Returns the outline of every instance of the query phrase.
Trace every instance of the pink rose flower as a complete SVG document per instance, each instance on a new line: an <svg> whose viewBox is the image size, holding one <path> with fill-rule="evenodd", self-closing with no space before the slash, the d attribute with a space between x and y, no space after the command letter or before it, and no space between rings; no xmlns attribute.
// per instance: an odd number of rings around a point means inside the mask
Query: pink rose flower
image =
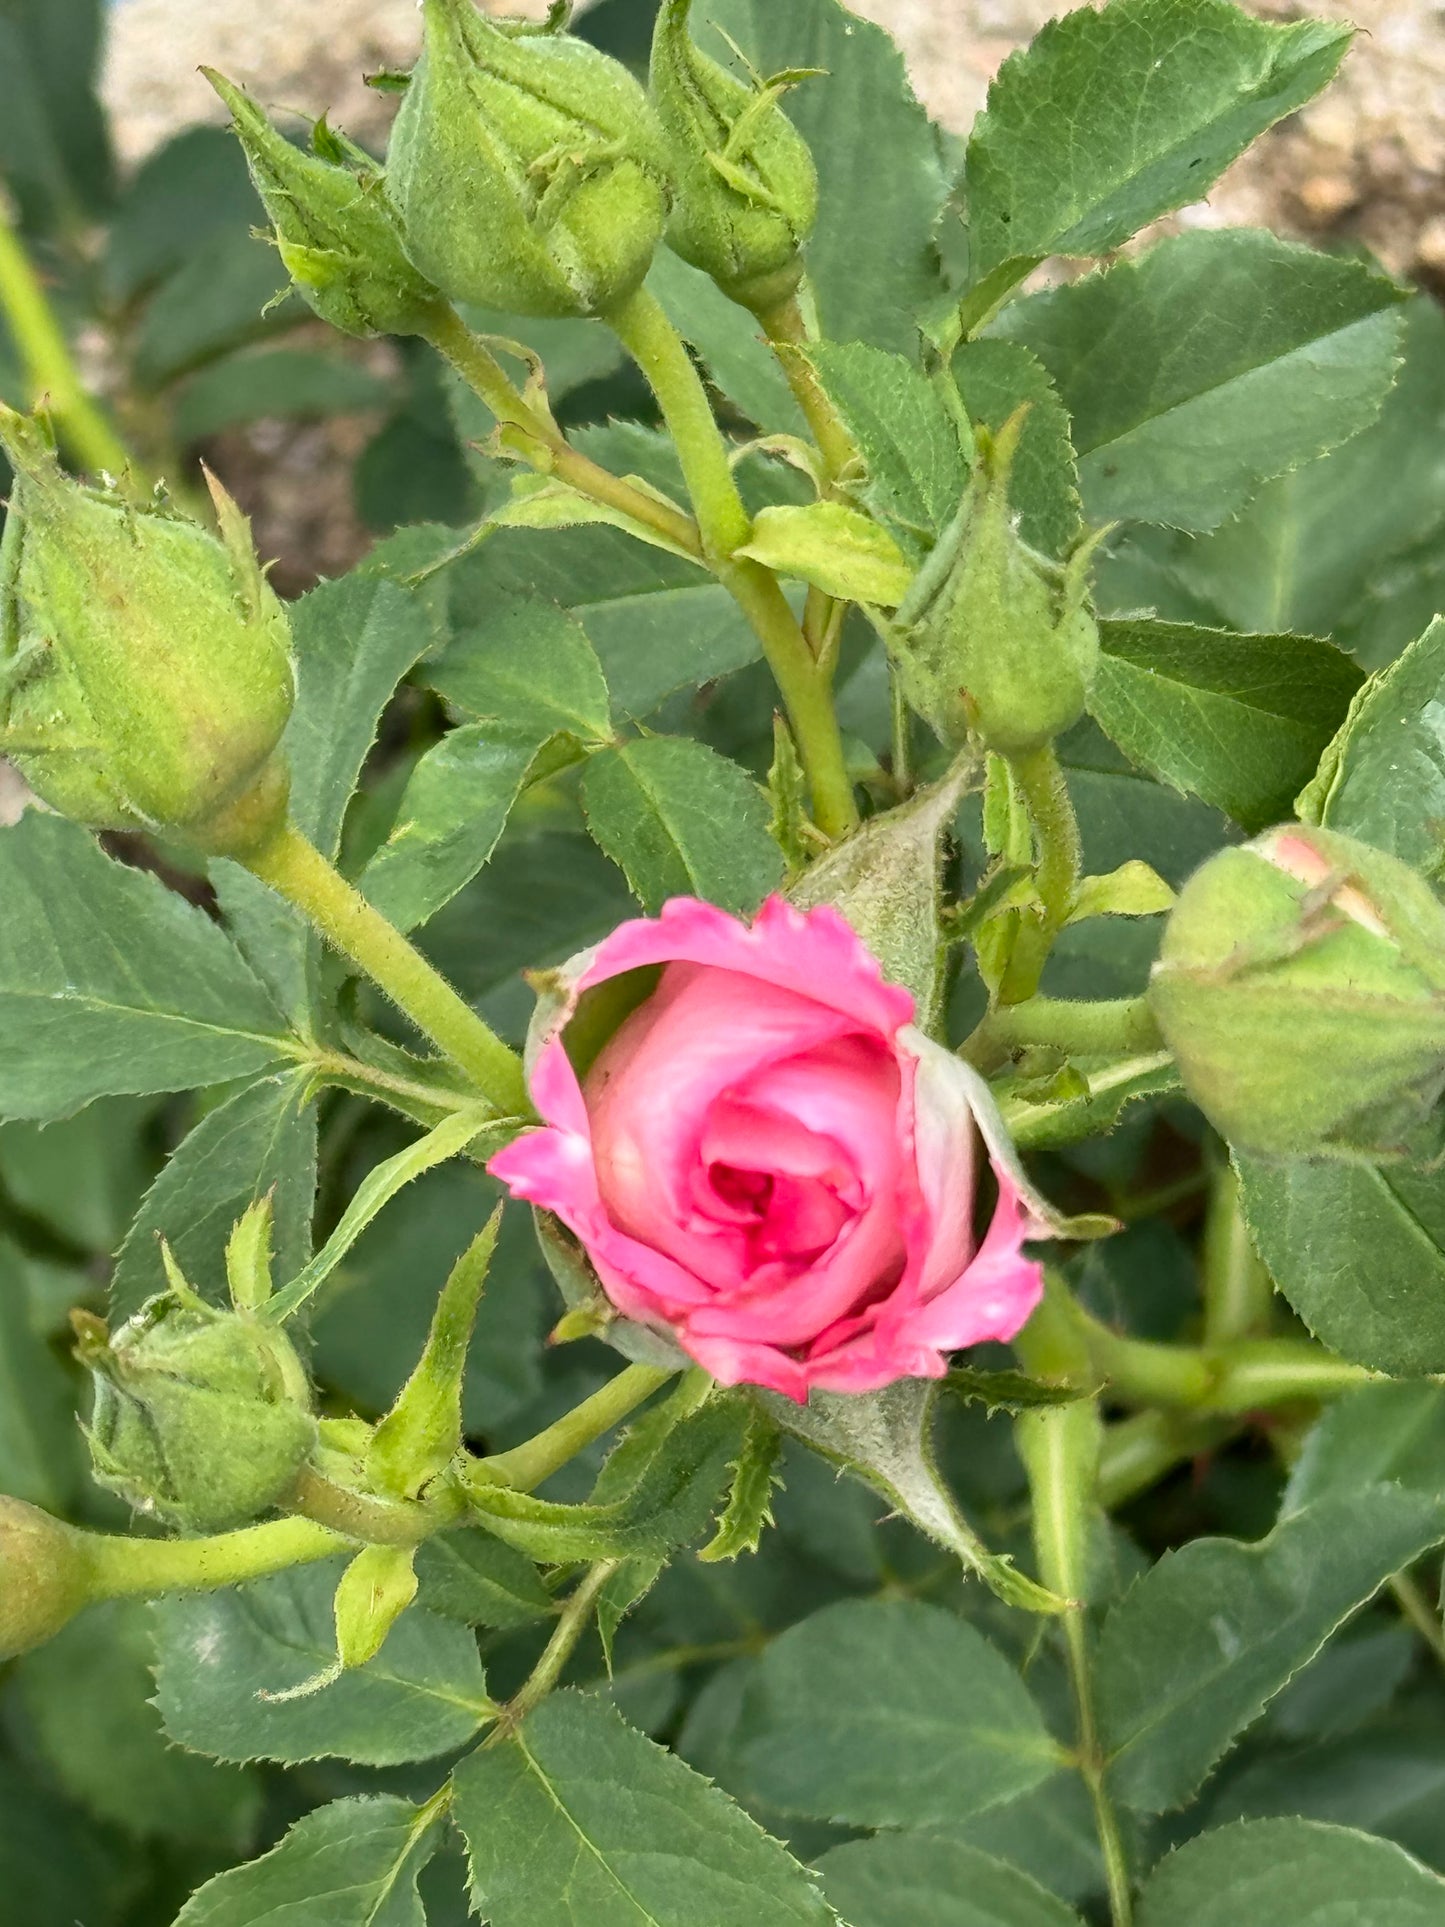
<svg viewBox="0 0 1445 1927"><path fill-rule="evenodd" d="M803 912L774 896L750 926L699 900L672 900L656 920L633 920L562 969L538 1013L529 1054L529 1085L545 1127L521 1136L488 1167L515 1194L555 1214L580 1240L611 1303L625 1318L665 1333L724 1384L758 1384L803 1402L812 1388L862 1394L908 1376L941 1377L949 1351L1015 1335L1041 1296L1041 1267L1022 1253L1024 1241L1051 1235L1047 1209L1026 1185L983 1080L915 1027L912 996L890 981L844 918L828 906ZM624 974L662 966L655 987L619 1026L579 1082L563 1039L583 997ZM979 1183L991 1168L996 1197L983 1237L975 1231Z"/></svg>

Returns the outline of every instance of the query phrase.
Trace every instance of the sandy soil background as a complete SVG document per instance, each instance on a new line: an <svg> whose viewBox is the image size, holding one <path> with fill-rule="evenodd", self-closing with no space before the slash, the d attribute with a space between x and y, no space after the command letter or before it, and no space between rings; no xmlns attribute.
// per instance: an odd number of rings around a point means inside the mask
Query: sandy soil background
<svg viewBox="0 0 1445 1927"><path fill-rule="evenodd" d="M1257 144L1216 187L1209 200L1177 217L1183 224L1256 224L1305 238L1346 237L1367 243L1394 271L1415 276L1445 293L1445 5L1422 0L1313 0L1313 10L1353 19L1362 29L1341 79L1325 98ZM105 87L123 156L133 164L183 124L222 115L214 95L195 69L203 61L228 71L274 105L331 114L336 124L380 144L391 104L362 84L363 73L413 62L418 38L416 0L204 0L117 0ZM290 594L350 567L370 543L351 492L351 464L376 424L347 416L322 422L264 421L217 439L206 452L251 515L258 544L276 563L275 580ZM951 129L965 132L999 64L1066 0L850 0L856 10L886 25L901 42L919 97ZM1306 11L1304 0L1246 0L1263 16L1285 20ZM497 12L544 14L547 0L482 0Z"/></svg>
<svg viewBox="0 0 1445 1927"><path fill-rule="evenodd" d="M1363 30L1339 84L1293 123L1265 140L1230 173L1194 218L1224 223L1259 222L1303 235L1341 231L1366 241L1395 269L1445 281L1445 7L1430 0L1252 0L1255 12L1284 20L1308 11L1354 20ZM217 103L195 70L203 59L260 88L269 100L316 112L329 107L338 123L360 132L376 125L380 103L360 84L362 71L411 63L418 39L415 0L329 0L309 8L281 0L123 0L116 11L106 88L127 158L138 158L188 120L217 116ZM1061 7L1046 0L853 0L856 10L888 26L905 50L919 95L948 126L963 131L983 101L989 78L1002 59ZM544 13L546 0L498 0L492 11Z"/></svg>

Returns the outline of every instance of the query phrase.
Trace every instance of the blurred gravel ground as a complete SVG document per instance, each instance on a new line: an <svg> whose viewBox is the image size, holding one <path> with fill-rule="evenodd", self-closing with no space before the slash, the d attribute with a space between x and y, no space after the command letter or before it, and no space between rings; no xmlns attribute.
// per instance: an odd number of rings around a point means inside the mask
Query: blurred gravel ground
<svg viewBox="0 0 1445 1927"><path fill-rule="evenodd" d="M1445 2L1406 0L1246 0L1262 15L1285 20L1311 10L1356 20L1363 30L1335 87L1322 100L1256 145L1216 187L1208 202L1187 210L1167 225L1264 225L1284 234L1362 242L1393 268L1445 291ZM310 8L285 0L122 0L115 9L105 90L123 157L133 164L185 123L222 117L217 100L196 70L202 61L222 68L274 106L329 113L337 125L380 146L393 104L362 84L363 73L412 64L418 39L417 0L327 0ZM252 517L261 551L277 560L276 582L295 594L322 575L342 574L369 546L350 489L351 465L375 424L343 417L321 422L266 421L215 439L206 452ZM856 10L888 26L902 45L919 95L946 126L965 132L1000 62L1063 5L1043 0L851 0ZM545 14L547 0L483 0L495 12Z"/></svg>
<svg viewBox="0 0 1445 1927"><path fill-rule="evenodd" d="M1208 204L1185 217L1194 224L1260 223L1302 235L1338 234L1367 243L1395 272L1414 272L1445 286L1445 6L1430 0L1251 0L1256 12L1284 20L1311 11L1354 20L1363 29L1340 83L1322 100L1257 146L1217 187ZM290 0L126 0L116 11L106 89L126 158L136 160L186 121L217 116L217 104L195 69L203 60L225 69L275 103L317 112L327 107L340 126L379 133L389 109L360 83L362 71L411 63L418 33L414 0L326 0L325 7L299 8ZM888 26L904 48L919 94L945 124L962 131L983 102L989 78L1003 58L1061 8L1044 0L855 0L856 9ZM498 0L492 11L544 13L546 0Z"/></svg>

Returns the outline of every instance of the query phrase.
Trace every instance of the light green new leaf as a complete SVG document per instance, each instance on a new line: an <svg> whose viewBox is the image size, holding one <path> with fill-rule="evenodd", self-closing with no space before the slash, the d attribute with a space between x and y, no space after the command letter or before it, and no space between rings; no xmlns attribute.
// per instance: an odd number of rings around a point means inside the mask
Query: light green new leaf
<svg viewBox="0 0 1445 1927"><path fill-rule="evenodd" d="M298 1761L340 1756L360 1765L385 1766L429 1758L466 1744L491 1714L475 1640L468 1630L417 1608L404 1615L377 1658L306 1698L274 1699L333 1665L337 1646L332 1601L345 1562L332 1560L216 1594L171 1598L155 1606L158 1654L156 1702L170 1738L214 1759Z"/></svg>
<svg viewBox="0 0 1445 1927"><path fill-rule="evenodd" d="M1247 1220L1256 1246L1281 1291L1316 1336L1349 1359L1379 1370L1407 1375L1445 1371L1445 1192L1437 1171L1400 1164L1370 1165L1345 1162L1274 1161L1242 1156L1237 1159Z"/></svg>
<svg viewBox="0 0 1445 1927"><path fill-rule="evenodd" d="M589 828L598 845L619 865L643 906L653 913L671 896L696 896L739 914L751 912L782 880L782 857L769 832L769 809L762 791L742 769L701 743L686 738L658 736L632 740L593 758L584 777L583 800Z"/></svg>
<svg viewBox="0 0 1445 1927"><path fill-rule="evenodd" d="M1102 12L1080 9L1048 24L1029 46L1006 60L990 89L986 111L974 124L967 155L967 198L974 279L978 282L1006 261L1108 253L1159 215L1201 199L1228 164L1273 123L1303 105L1332 78L1353 35L1348 25L1311 21L1289 26L1269 26L1223 0L1117 0Z"/></svg>
<svg viewBox="0 0 1445 1927"><path fill-rule="evenodd" d="M854 440L866 474L865 496L871 508L930 546L956 512L968 472L957 428L933 384L904 356L858 342L822 342L810 347L807 354Z"/></svg>
<svg viewBox="0 0 1445 1927"><path fill-rule="evenodd" d="M947 192L936 131L912 94L900 52L883 30L832 0L698 0L692 11L692 33L705 54L732 65L722 28L763 75L799 68L820 71L785 97L784 108L808 142L818 169L821 193L819 218L806 252L809 276L817 295L823 332L831 341L862 340L913 355L917 348L917 314L936 300L940 287L933 246L934 229Z"/></svg>
<svg viewBox="0 0 1445 1927"><path fill-rule="evenodd" d="M179 1145L145 1197L119 1251L111 1280L111 1308L115 1319L127 1318L166 1284L158 1239L165 1238L188 1281L205 1297L221 1303L225 1298L224 1249L235 1223L251 1205L270 1194L273 1206L273 1246L278 1276L293 1276L309 1259L316 1170L316 1117L309 1072L294 1071L259 1080L207 1113Z"/></svg>
<svg viewBox="0 0 1445 1927"><path fill-rule="evenodd" d="M943 1835L908 1833L850 1842L823 1855L818 1864L826 1898L852 1927L931 1927L1080 1927L1080 1916L1026 1874L964 1842Z"/></svg>
<svg viewBox="0 0 1445 1927"><path fill-rule="evenodd" d="M307 1927L426 1927L426 1917L415 1882L438 1843L435 1818L399 1799L387 1796L343 1799L305 1815L275 1848L261 1858L218 1875L194 1894L177 1919L174 1927L261 1927L261 1923L305 1922Z"/></svg>
<svg viewBox="0 0 1445 1927"><path fill-rule="evenodd" d="M1364 1833L1291 1818L1248 1822L1214 1830L1190 1841L1163 1861L1144 1888L1137 1927L1241 1927L1258 1922L1287 1927L1445 1927L1445 1881L1397 1846Z"/></svg>
<svg viewBox="0 0 1445 1927"><path fill-rule="evenodd" d="M459 626L447 651L427 680L460 715L491 725L498 739L535 745L560 732L589 746L607 742L611 735L608 689L601 667L584 627L556 604L537 598L502 596L490 602L484 620Z"/></svg>
<svg viewBox="0 0 1445 1927"><path fill-rule="evenodd" d="M1428 874L1439 876L1445 857L1445 617L1441 617L1392 664L1363 688L1336 737L1324 754L1318 774L1299 799L1301 813L1308 819L1385 849Z"/></svg>
<svg viewBox="0 0 1445 1927"><path fill-rule="evenodd" d="M905 599L915 571L890 535L866 515L840 502L828 500L802 505L781 505L763 508L756 517L748 544L736 551L783 576L803 580L840 600L895 608Z"/></svg>
<svg viewBox="0 0 1445 1927"><path fill-rule="evenodd" d="M1284 1519L1259 1543L1203 1538L1165 1555L1108 1614L1098 1642L1095 1671L1101 1737L1110 1761L1110 1783L1119 1800L1148 1813L1182 1805L1237 1736L1348 1616L1369 1600L1387 1579L1445 1537L1445 1499L1380 1484L1342 1498L1326 1498Z"/></svg>
<svg viewBox="0 0 1445 1927"><path fill-rule="evenodd" d="M358 878L358 887L377 910L404 933L425 922L471 880L490 858L536 757L538 745L498 740L494 726L479 723L454 729L420 759L403 793L394 829Z"/></svg>
<svg viewBox="0 0 1445 1927"><path fill-rule="evenodd" d="M173 1842L234 1856L247 1850L260 1817L262 1790L258 1774L205 1760L169 1744L151 1699L154 1650L149 1612L140 1601L107 1602L20 1661L15 1670L15 1690L36 1746L50 1773L96 1820L125 1829L142 1839Z"/></svg>
<svg viewBox="0 0 1445 1927"><path fill-rule="evenodd" d="M717 1788L627 1725L605 1700L567 1691L546 1700L505 1744L473 1753L454 1775L454 1817L467 1840L476 1910L495 1927L760 1927L828 1927L833 1918L810 1874Z"/></svg>
<svg viewBox="0 0 1445 1927"><path fill-rule="evenodd" d="M1077 544L1082 533L1078 472L1068 413L1050 376L1033 352L1017 342L991 338L964 342L954 356L952 370L971 421L996 434L1019 409L1027 409L1009 480L1010 499L1024 539L1048 555L1063 556Z"/></svg>
<svg viewBox="0 0 1445 1927"><path fill-rule="evenodd" d="M1036 1786L1058 1767L1060 1756L1024 1683L1000 1653L971 1625L940 1608L911 1600L832 1604L785 1632L764 1653L748 1686L737 1755L749 1789L768 1804L787 1812L867 1826L929 1827L961 1819Z"/></svg>
<svg viewBox="0 0 1445 1927"><path fill-rule="evenodd" d="M1085 512L1092 521L1135 520L1194 530L1210 530L1240 508L1261 484L1343 443L1374 420L1391 387L1401 335L1402 288L1358 261L1318 254L1260 231L1222 230L1186 233L1078 282L1023 300L999 317L997 332L1032 349L1051 376L1071 417Z"/></svg>
<svg viewBox="0 0 1445 1927"><path fill-rule="evenodd" d="M1102 653L1090 698L1090 712L1134 764L1155 777L1227 811L1245 830L1258 831L1289 816L1296 792L1343 719L1363 677L1355 664L1330 642L1288 635L1239 636L1223 631L1137 618L1101 623Z"/></svg>
<svg viewBox="0 0 1445 1927"><path fill-rule="evenodd" d="M399 1192L427 1171L462 1154L473 1142L495 1129L495 1120L483 1109L469 1109L454 1114L391 1157L373 1166L359 1185L340 1220L321 1250L266 1306L266 1317L275 1323L291 1317L311 1300L373 1220Z"/></svg>
<svg viewBox="0 0 1445 1927"><path fill-rule="evenodd" d="M57 817L30 810L0 837L0 1116L46 1120L64 1117L102 1095L180 1090L260 1073L282 1063L291 1052L284 1023L266 991L226 936L207 916L150 874L111 861L87 832Z"/></svg>

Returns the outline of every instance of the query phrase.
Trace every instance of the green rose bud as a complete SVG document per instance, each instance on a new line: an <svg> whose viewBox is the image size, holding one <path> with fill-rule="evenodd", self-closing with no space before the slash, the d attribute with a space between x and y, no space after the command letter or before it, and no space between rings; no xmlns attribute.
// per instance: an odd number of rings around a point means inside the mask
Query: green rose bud
<svg viewBox="0 0 1445 1927"><path fill-rule="evenodd" d="M271 219L282 262L315 313L344 332L361 337L424 332L440 300L439 292L411 265L402 246L399 223L386 195L382 171L366 152L318 121L313 130L310 154L294 146L274 127L248 93L212 69L201 69L230 111L255 186Z"/></svg>
<svg viewBox="0 0 1445 1927"><path fill-rule="evenodd" d="M0 1496L0 1662L16 1657L53 1637L91 1599L91 1577L83 1535L32 1506Z"/></svg>
<svg viewBox="0 0 1445 1927"><path fill-rule="evenodd" d="M0 407L0 441L17 473L0 554L0 750L14 760L37 793L60 812L97 828L153 827L177 832L209 848L236 848L263 829L285 802L284 770L275 754L295 697L288 620L256 559L245 518L213 480L221 539L161 504L134 504L115 490L89 487L63 474L40 424Z"/></svg>
<svg viewBox="0 0 1445 1927"><path fill-rule="evenodd" d="M644 278L661 237L666 213L666 143L642 89L619 63L560 31L566 8L541 28L498 23L478 15L470 0L423 0L424 47L393 130L387 166L387 187L400 213L409 256L449 297L522 314L557 317L605 313L623 302Z"/></svg>
<svg viewBox="0 0 1445 1927"><path fill-rule="evenodd" d="M151 1300L111 1338L99 1319L77 1313L78 1353L93 1375L94 1399L89 1439L96 1478L136 1508L187 1531L218 1532L247 1524L282 1500L309 1456L318 1437L306 1374L295 1349L283 1333L248 1312L218 1310L196 1297L172 1266L172 1290Z"/></svg>
<svg viewBox="0 0 1445 1927"><path fill-rule="evenodd" d="M1194 1101L1232 1144L1266 1154L1380 1157L1397 1151L1445 1090L1445 909L1421 877L1397 859L1345 836L1289 825L1245 847L1221 852L1188 881L1169 920L1149 994L1150 1005Z"/></svg>
<svg viewBox="0 0 1445 1927"><path fill-rule="evenodd" d="M791 296L803 272L802 250L814 226L818 208L818 181L810 149L779 104L784 93L806 74L794 71L747 85L699 50L687 30L692 0L664 0L657 19L651 62L652 98L670 145L676 195L666 238L677 253L708 274L735 302L764 313Z"/></svg>
<svg viewBox="0 0 1445 1927"><path fill-rule="evenodd" d="M892 646L908 700L947 743L960 744L970 735L1006 756L1038 750L1074 724L1083 715L1099 656L1099 634L1089 606L1086 578L1093 544L1085 544L1062 569L1021 540L1009 505L1009 479L1024 419L1022 409L992 439L981 432L978 463L958 515L921 571L899 615Z"/></svg>

